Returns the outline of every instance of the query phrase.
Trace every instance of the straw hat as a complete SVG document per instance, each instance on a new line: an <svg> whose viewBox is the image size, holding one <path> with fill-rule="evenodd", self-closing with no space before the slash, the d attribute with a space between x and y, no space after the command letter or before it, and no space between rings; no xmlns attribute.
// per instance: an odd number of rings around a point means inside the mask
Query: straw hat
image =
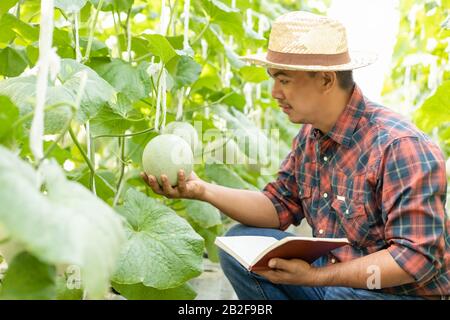
<svg viewBox="0 0 450 320"><path fill-rule="evenodd" d="M285 14L276 19L273 24L269 39L268 52L244 56L242 59L252 63L270 68L289 70L322 71L337 71L350 70L363 67L373 63L376 59L376 55L372 53L356 52L349 52L345 27L338 21L325 16L318 15L302 11L297 11Z"/></svg>

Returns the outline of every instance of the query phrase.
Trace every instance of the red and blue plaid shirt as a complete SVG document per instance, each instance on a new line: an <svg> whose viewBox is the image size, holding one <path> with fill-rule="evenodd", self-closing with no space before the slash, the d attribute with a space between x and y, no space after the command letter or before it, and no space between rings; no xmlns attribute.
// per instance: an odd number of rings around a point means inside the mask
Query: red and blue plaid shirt
<svg viewBox="0 0 450 320"><path fill-rule="evenodd" d="M366 99L359 88L355 86L351 99L330 132L325 135L310 125L303 125L298 135L294 138L292 150L283 162L276 181L269 183L262 191L272 201L278 213L282 231L292 224L298 225L304 217L312 228L314 237L346 237L352 244L332 251L328 256L329 263L349 261L386 248L398 264L415 279L414 283L384 289L380 291L397 294L427 296L450 295L450 224L445 213L445 205L447 184L444 158L438 146L408 121L390 110Z"/></svg>

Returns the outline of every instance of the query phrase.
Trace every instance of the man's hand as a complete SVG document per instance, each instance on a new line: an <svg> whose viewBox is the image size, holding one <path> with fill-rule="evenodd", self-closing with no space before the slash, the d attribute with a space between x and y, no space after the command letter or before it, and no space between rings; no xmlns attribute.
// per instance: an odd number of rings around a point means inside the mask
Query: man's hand
<svg viewBox="0 0 450 320"><path fill-rule="evenodd" d="M315 281L317 269L312 266L303 260L297 259L289 259L289 260L278 258L274 258L269 261L269 266L272 270L258 271L253 272L264 277L273 283L278 284L288 284L295 285L312 286L317 285Z"/></svg>
<svg viewBox="0 0 450 320"><path fill-rule="evenodd" d="M169 182L167 176L161 175L162 186L159 185L156 178L152 175L148 176L142 171L141 176L145 182L149 185L154 192L158 194L163 195L168 198L182 198L197 199L201 199L205 192L205 182L198 177L193 171L187 181L183 170L178 171L178 184L176 187L172 187Z"/></svg>

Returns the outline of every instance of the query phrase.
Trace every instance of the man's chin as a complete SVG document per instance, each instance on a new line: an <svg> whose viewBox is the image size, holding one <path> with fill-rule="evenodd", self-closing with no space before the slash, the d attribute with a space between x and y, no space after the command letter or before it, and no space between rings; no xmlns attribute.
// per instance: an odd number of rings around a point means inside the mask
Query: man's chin
<svg viewBox="0 0 450 320"><path fill-rule="evenodd" d="M295 124L305 124L310 123L305 119L292 116L288 116L288 117L290 121L291 122Z"/></svg>

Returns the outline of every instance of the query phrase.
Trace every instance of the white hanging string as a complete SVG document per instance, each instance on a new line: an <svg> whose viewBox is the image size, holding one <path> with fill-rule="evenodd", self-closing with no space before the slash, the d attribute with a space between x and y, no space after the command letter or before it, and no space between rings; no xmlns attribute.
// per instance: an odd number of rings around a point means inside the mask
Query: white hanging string
<svg viewBox="0 0 450 320"><path fill-rule="evenodd" d="M263 35L266 30L266 29L268 22L267 18L263 15L259 15L258 18L258 32L257 32L260 37L263 37ZM259 82L256 86L255 91L256 99L258 102L261 98L261 85ZM259 53L263 52L263 48L259 47L257 51Z"/></svg>
<svg viewBox="0 0 450 320"><path fill-rule="evenodd" d="M253 28L253 10L251 9L247 9L246 14L246 22L247 26L251 31ZM250 54L250 49L247 49L247 54Z"/></svg>
<svg viewBox="0 0 450 320"><path fill-rule="evenodd" d="M162 96L162 106L163 118L161 126L161 128L164 128L166 123L167 103L167 89L166 74L166 70L164 69L162 71L160 82L160 85L161 89L160 93ZM161 68L164 68L163 65L161 65Z"/></svg>
<svg viewBox="0 0 450 320"><path fill-rule="evenodd" d="M79 12L75 12L74 15L75 34L76 48L76 60L77 62L81 62L82 58L82 55L80 50L79 37Z"/></svg>
<svg viewBox="0 0 450 320"><path fill-rule="evenodd" d="M159 131L159 125L161 109L161 78L159 84L158 82L157 91L157 95L156 100L157 98L156 104L156 108L155 121L154 126L156 131ZM162 67L160 62L158 65L158 66ZM162 76L161 77L162 79Z"/></svg>
<svg viewBox="0 0 450 320"><path fill-rule="evenodd" d="M253 85L250 83L246 83L243 88L244 95L246 103L244 109L244 113L247 114L249 114L248 113L252 107L253 103L252 95L253 89Z"/></svg>
<svg viewBox="0 0 450 320"><path fill-rule="evenodd" d="M160 34L165 36L167 33L168 26L170 18L170 8L168 7L166 7L166 1L164 0L162 0L161 8L160 25Z"/></svg>
<svg viewBox="0 0 450 320"><path fill-rule="evenodd" d="M190 47L189 44L188 37L189 27L189 23L190 15L189 17L190 10L189 12L190 6L190 0L185 0L184 5L184 30L183 49L185 50Z"/></svg>
<svg viewBox="0 0 450 320"><path fill-rule="evenodd" d="M43 158L43 145L44 123L44 109L46 98L51 55L53 34L54 4L53 0L41 0L41 20L39 40L39 58L38 62L39 70L37 77L36 102L35 111L30 131L30 148L37 162Z"/></svg>
<svg viewBox="0 0 450 320"><path fill-rule="evenodd" d="M131 26L131 17L127 17L127 23L126 27L127 37L127 55L128 60L131 64L132 61L131 50L132 45ZM131 16L131 11L129 13Z"/></svg>
<svg viewBox="0 0 450 320"><path fill-rule="evenodd" d="M201 47L202 57L205 61L207 59L208 53L208 42L204 39L202 37L201 42Z"/></svg>
<svg viewBox="0 0 450 320"><path fill-rule="evenodd" d="M184 96L184 88L181 88L178 92L178 97L177 95L178 100L177 111L176 115L176 119L177 121L182 119L183 110Z"/></svg>

